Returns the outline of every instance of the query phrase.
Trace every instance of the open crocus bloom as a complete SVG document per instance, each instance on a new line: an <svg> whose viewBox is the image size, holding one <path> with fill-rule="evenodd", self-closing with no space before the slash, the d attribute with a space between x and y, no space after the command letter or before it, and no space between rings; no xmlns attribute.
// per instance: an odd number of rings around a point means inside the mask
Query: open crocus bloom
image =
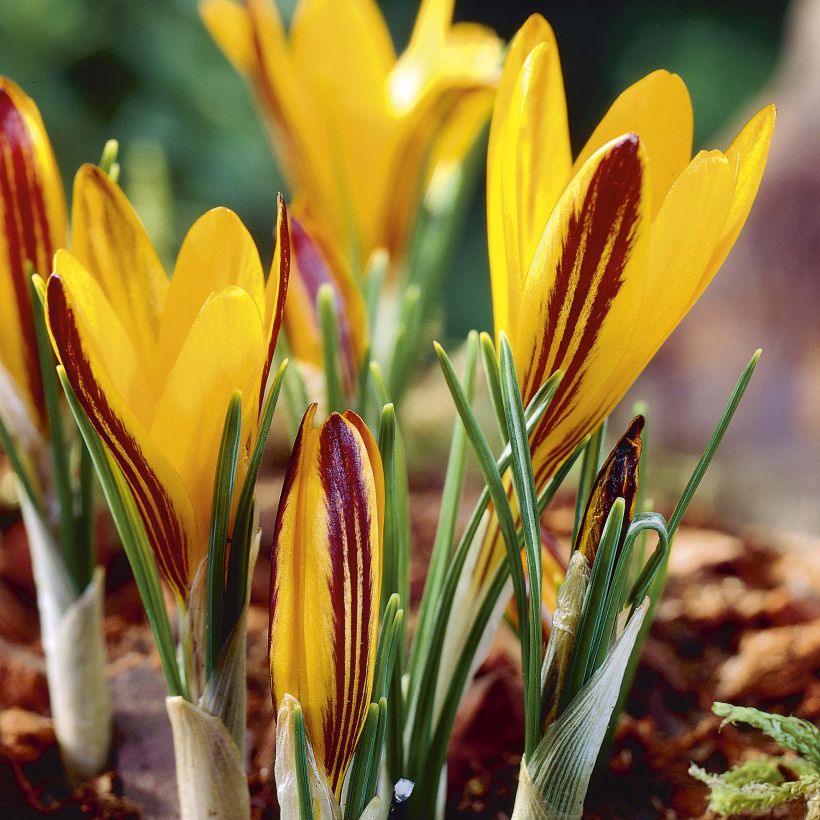
<svg viewBox="0 0 820 820"><path fill-rule="evenodd" d="M254 446L260 410L282 316L289 268L289 243L286 214L280 199L276 254L266 285L256 245L236 214L224 208L211 209L192 226L181 247L172 278L168 278L140 222L121 190L99 168L84 165L76 176L73 205L73 252L58 250L47 289L47 319L54 347L82 407L124 475L136 501L161 572L183 600L207 551L216 462L228 404L235 391L241 391L243 401L242 454L239 459L237 486L241 486L249 450Z"/></svg>
<svg viewBox="0 0 820 820"><path fill-rule="evenodd" d="M309 206L314 219L322 221L322 229L344 253L354 271L362 269L374 249L385 248L392 259L401 258L414 225L417 203L428 172L428 158L444 132L448 133L437 160L461 160L487 118L501 56L501 43L492 32L476 24L451 24L454 0L423 0L410 43L398 59L385 22L374 0L300 0L287 36L274 0L204 0L200 7L204 21L226 55L252 85L273 137L280 165L298 199Z"/></svg>
<svg viewBox="0 0 820 820"><path fill-rule="evenodd" d="M35 272L45 275L50 271L55 248L65 245L67 237L66 204L62 185L52 148L36 105L16 84L5 78L0 78L0 258L0 409L6 424L24 449L30 451L47 428L30 293L30 264Z"/></svg>
<svg viewBox="0 0 820 820"><path fill-rule="evenodd" d="M384 516L384 482L382 464L377 445L365 423L352 411L331 414L321 426L313 428L316 404L310 406L302 421L283 486L274 536L271 575L270 633L269 647L272 695L276 709L288 694L300 701L313 751L337 799L366 717L374 673L379 616Z"/></svg>
<svg viewBox="0 0 820 820"><path fill-rule="evenodd" d="M607 417L661 345L701 295L731 249L749 213L763 173L774 122L772 105L755 114L726 151L701 151L692 159L692 109L686 88L679 76L656 70L618 96L573 164L558 51L551 28L538 14L528 20L509 47L491 125L487 185L488 232L495 328L510 336L525 404L554 371L564 371L562 382L531 439L533 465L539 490L585 437ZM492 526L476 568L476 584L482 584L505 553Z"/></svg>

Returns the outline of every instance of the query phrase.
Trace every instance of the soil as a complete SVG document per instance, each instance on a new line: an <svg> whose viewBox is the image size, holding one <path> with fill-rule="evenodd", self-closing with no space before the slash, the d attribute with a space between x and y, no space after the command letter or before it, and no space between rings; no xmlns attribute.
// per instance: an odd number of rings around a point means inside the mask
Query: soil
<svg viewBox="0 0 820 820"><path fill-rule="evenodd" d="M619 722L609 763L594 776L587 802L588 818L706 818L706 789L687 774L691 761L716 772L761 753L779 751L756 732L721 726L709 707L717 699L820 720L820 549L813 539L760 533L730 534L705 521L693 525L691 515L688 527L681 528L674 545L668 585L643 656L627 710ZM0 517L0 817L167 818L177 814L170 731L164 709L164 689L158 661L127 562L105 520L101 520L98 542L107 580L105 627L115 716L115 745L108 772L73 789L64 779L51 723L25 532L15 510L5 510ZM522 696L518 647L509 629L502 627L463 704L449 751L447 817L452 818L509 818L523 743ZM256 569L249 621L248 767L254 818L278 818L272 772L274 741L266 656L268 562L263 554ZM440 490L430 478L418 481L412 496L413 540L417 545L431 544ZM542 522L559 544L568 547L572 500L559 498ZM280 483L273 477L261 487L263 521L270 522ZM412 564L412 596L419 598L426 564L425 549L418 549ZM795 806L782 816L803 817L803 807Z"/></svg>

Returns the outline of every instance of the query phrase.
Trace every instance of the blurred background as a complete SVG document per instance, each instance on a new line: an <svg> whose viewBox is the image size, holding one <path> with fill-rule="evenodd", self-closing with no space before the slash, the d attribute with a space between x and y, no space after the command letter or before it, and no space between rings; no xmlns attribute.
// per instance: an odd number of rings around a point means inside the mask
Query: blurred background
<svg viewBox="0 0 820 820"><path fill-rule="evenodd" d="M706 489L704 501L723 521L800 530L820 529L820 326L817 321L820 281L820 0L748 2L744 0L533 2L529 0L458 0L456 18L484 22L508 39L531 11L541 11L553 24L561 50L574 144L580 146L618 92L654 68L664 67L684 76L695 108L695 147L725 147L745 117L764 102L778 103L778 123L764 187L741 240L710 290L629 395L650 401L654 464L662 459L676 475L702 447L740 370L756 347L764 346L764 358ZM121 144L122 182L162 253L172 259L189 224L205 209L222 203L236 210L256 236L264 255L270 255L275 192L284 186L243 82L223 58L199 21L195 0L0 0L0 72L15 79L39 103L69 190L74 170L84 161L97 161L106 138L116 137ZM447 283L444 337L454 343L471 328L490 329L491 322L482 189L478 193L462 246ZM381 0L398 48L406 43L417 9L416 0ZM287 20L295 0L278 0ZM629 399L613 424L617 428L629 413ZM657 470L659 493L667 485Z"/></svg>

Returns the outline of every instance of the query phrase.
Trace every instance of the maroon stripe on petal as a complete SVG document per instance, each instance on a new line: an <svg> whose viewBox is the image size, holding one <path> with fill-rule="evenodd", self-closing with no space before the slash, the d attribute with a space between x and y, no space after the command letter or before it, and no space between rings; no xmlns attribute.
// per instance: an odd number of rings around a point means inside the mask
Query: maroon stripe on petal
<svg viewBox="0 0 820 820"><path fill-rule="evenodd" d="M354 432L340 415L332 414L322 428L319 443L319 467L326 498L334 623L334 660L336 667L336 697L333 710L326 716L324 729L326 764L333 788L338 792L360 732L369 697L367 676L370 663L370 637L374 608L371 572L372 558L370 500L360 445Z"/></svg>
<svg viewBox="0 0 820 820"><path fill-rule="evenodd" d="M562 369L565 375L544 417L533 434L531 444L534 451L548 439L550 432L572 412L575 395L582 386L588 360L595 347L603 324L623 284L623 276L639 227L643 169L639 154L639 139L633 135L626 135L608 151L593 174L584 200L568 221L562 252L543 319L545 334L535 366L528 371L524 393L525 401L529 401L550 374L546 372L547 362L552 361L551 370ZM558 445L563 460L589 431L580 418L572 431L572 438ZM570 346L581 319L587 313L576 349L570 354ZM561 336L557 336L559 317L566 308L568 317ZM560 462L553 457L548 472L552 472Z"/></svg>
<svg viewBox="0 0 820 820"><path fill-rule="evenodd" d="M49 279L47 297L49 322L60 357L70 383L86 415L121 470L132 492L145 526L147 535L156 557L159 569L173 587L184 597L189 583L187 536L178 518L172 501L145 457L138 443L118 415L114 412L98 382L84 350L73 311L67 299L61 278L53 274Z"/></svg>
<svg viewBox="0 0 820 820"><path fill-rule="evenodd" d="M0 90L0 195L3 211L3 228L8 249L9 274L12 280L21 330L29 390L36 407L44 411L44 399L38 360L27 269L26 265L29 261L36 271L46 278L50 272L51 262L55 248L47 215L42 181L38 178L36 150L24 118L9 94L4 90Z"/></svg>

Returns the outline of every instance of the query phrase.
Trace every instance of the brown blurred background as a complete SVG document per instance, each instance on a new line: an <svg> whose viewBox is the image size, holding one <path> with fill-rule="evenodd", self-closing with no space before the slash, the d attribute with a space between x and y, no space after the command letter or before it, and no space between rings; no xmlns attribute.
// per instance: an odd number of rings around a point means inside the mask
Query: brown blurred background
<svg viewBox="0 0 820 820"><path fill-rule="evenodd" d="M695 111L695 147L725 147L746 115L766 101L778 103L778 122L767 174L747 227L717 280L629 395L650 401L652 433L650 480L659 499L679 489L683 473L705 442L738 373L758 345L765 349L760 368L699 501L723 521L811 531L820 529L820 328L816 318L820 280L820 0L768 1L710 0L593 2L458 0L455 16L487 23L508 39L531 11L540 11L552 22L561 48L574 143L580 146L619 90L659 66L681 73L691 90ZM124 184L165 256L172 257L194 216L217 203L237 209L269 255L275 192L283 186L245 87L222 57L199 22L194 0L0 0L0 71L18 81L38 101L68 184L81 161L96 161L107 137L120 139ZM447 286L444 338L454 347L469 329L491 327L483 209L481 189ZM416 0L384 0L381 4L399 47L406 41L417 9ZM612 422L615 429L630 412L628 400ZM295 0L279 0L285 17L291 14Z"/></svg>

